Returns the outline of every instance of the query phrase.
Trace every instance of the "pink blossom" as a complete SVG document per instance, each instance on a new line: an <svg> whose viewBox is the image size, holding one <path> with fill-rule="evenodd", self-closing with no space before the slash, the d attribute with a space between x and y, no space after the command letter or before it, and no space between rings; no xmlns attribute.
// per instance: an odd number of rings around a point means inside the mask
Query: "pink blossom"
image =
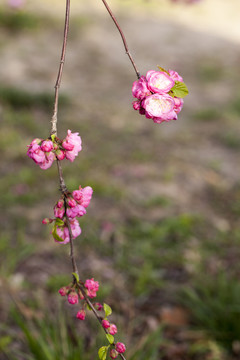
<svg viewBox="0 0 240 360"><path fill-rule="evenodd" d="M146 76L148 87L153 93L164 94L168 93L174 85L175 83L173 79L165 72L154 71L152 70L147 72Z"/></svg>
<svg viewBox="0 0 240 360"><path fill-rule="evenodd" d="M79 320L85 320L85 318L86 314L84 310L83 309L79 311L78 312L76 316Z"/></svg>
<svg viewBox="0 0 240 360"><path fill-rule="evenodd" d="M173 70L169 69L168 71L170 75L170 78L175 81L183 82L183 78L178 74L179 73Z"/></svg>
<svg viewBox="0 0 240 360"><path fill-rule="evenodd" d="M68 301L70 304L74 304L73 305L78 303L78 296L76 292L74 291L73 291L69 293L68 296Z"/></svg>
<svg viewBox="0 0 240 360"><path fill-rule="evenodd" d="M69 231L67 226L66 224L63 226L57 226L57 235L64 240L60 242L61 241L55 241L61 244L65 244L69 243L70 239L69 235ZM75 219L70 219L70 224L73 237L73 239L74 239L81 234L81 229L77 220Z"/></svg>
<svg viewBox="0 0 240 360"><path fill-rule="evenodd" d="M68 217L74 219L72 218L80 217L86 214L86 210L83 206L79 205L74 206L76 207L71 208L67 208L66 213Z"/></svg>
<svg viewBox="0 0 240 360"><path fill-rule="evenodd" d="M120 353L120 354L125 352L126 350L126 348L124 344L120 342L117 342L115 347L117 352Z"/></svg>
<svg viewBox="0 0 240 360"><path fill-rule="evenodd" d="M111 323L108 331L110 333L108 334L115 335L117 332L117 326L116 325Z"/></svg>
<svg viewBox="0 0 240 360"><path fill-rule="evenodd" d="M28 149L27 154L33 161L39 165L41 169L48 169L52 164L55 158L55 156L53 152L45 152L41 149L41 145L42 140L37 138L33 140L29 146L28 144Z"/></svg>
<svg viewBox="0 0 240 360"><path fill-rule="evenodd" d="M87 208L89 205L91 198L92 198L93 190L90 186L84 187L86 188L81 188L81 186L79 186L79 190L74 190L72 193L73 196L76 201L85 208Z"/></svg>
<svg viewBox="0 0 240 360"><path fill-rule="evenodd" d="M45 170L51 167L53 162L55 159L55 154L52 152L48 152L50 153L45 153L45 159L43 163L39 164L39 167L44 170Z"/></svg>
<svg viewBox="0 0 240 360"><path fill-rule="evenodd" d="M119 353L114 349L111 349L110 352L110 356L112 359L116 359Z"/></svg>
<svg viewBox="0 0 240 360"><path fill-rule="evenodd" d="M132 88L132 92L133 96L141 100L152 93L149 91L148 84L145 77L143 76L141 76L139 80L135 81L134 82Z"/></svg>
<svg viewBox="0 0 240 360"><path fill-rule="evenodd" d="M135 101L132 103L134 110L139 110L141 106L141 102L139 101Z"/></svg>
<svg viewBox="0 0 240 360"><path fill-rule="evenodd" d="M54 216L57 218L63 219L65 212L65 211L64 207L60 208L55 205L54 208Z"/></svg>
<svg viewBox="0 0 240 360"><path fill-rule="evenodd" d="M58 208L62 208L64 206L64 202L61 198L57 203L56 205Z"/></svg>
<svg viewBox="0 0 240 360"><path fill-rule="evenodd" d="M174 100L170 95L166 94L163 95L159 94L155 94L146 98L143 102L143 106L145 109L147 118L150 118L159 123L163 121L167 121L177 119L177 116L174 110L174 106L175 106Z"/></svg>
<svg viewBox="0 0 240 360"><path fill-rule="evenodd" d="M34 160L35 163L39 164L43 162L44 162L45 158L45 154L41 149L41 148L40 144L42 140L37 138L33 140L29 146L28 144L28 149L27 154L30 158Z"/></svg>
<svg viewBox="0 0 240 360"><path fill-rule="evenodd" d="M67 150L66 153L66 158L72 162L78 154L79 150L80 152L82 148L81 143L81 138L79 135L79 133L72 133L70 129L69 131L68 129L67 136L63 141L62 145L65 150Z"/></svg>
<svg viewBox="0 0 240 360"><path fill-rule="evenodd" d="M58 149L57 151L56 149L55 155L56 153L56 157L59 158L57 159L61 161L62 160L66 157L66 152L60 149Z"/></svg>
<svg viewBox="0 0 240 360"><path fill-rule="evenodd" d="M87 279L84 284L87 290L87 292L88 296L92 298L96 297L96 292L97 292L99 288L99 284L98 281L94 281L93 277L92 279Z"/></svg>
<svg viewBox="0 0 240 360"><path fill-rule="evenodd" d="M67 201L68 206L72 208L73 208L77 205L75 200L74 199L69 197Z"/></svg>
<svg viewBox="0 0 240 360"><path fill-rule="evenodd" d="M177 114L180 112L183 106L184 101L182 100L184 99L180 98L174 97L174 105L175 103L174 108L174 110L176 113Z"/></svg>
<svg viewBox="0 0 240 360"><path fill-rule="evenodd" d="M68 291L67 287L63 287L58 290L60 291L58 291L61 296L66 296Z"/></svg>
<svg viewBox="0 0 240 360"><path fill-rule="evenodd" d="M46 140L42 142L41 146L41 150L45 152L51 152L49 151L53 150L53 142L50 140Z"/></svg>
<svg viewBox="0 0 240 360"><path fill-rule="evenodd" d="M103 328L107 329L108 328L110 327L110 324L108 320L102 320L102 324Z"/></svg>
<svg viewBox="0 0 240 360"><path fill-rule="evenodd" d="M96 310L101 311L103 309L103 305L102 304L97 302L98 303L94 303L94 306Z"/></svg>

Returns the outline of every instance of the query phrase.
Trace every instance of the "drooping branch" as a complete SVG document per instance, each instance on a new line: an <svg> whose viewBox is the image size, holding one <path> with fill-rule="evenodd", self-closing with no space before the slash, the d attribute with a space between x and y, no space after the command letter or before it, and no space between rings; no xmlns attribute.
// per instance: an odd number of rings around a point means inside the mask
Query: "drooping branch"
<svg viewBox="0 0 240 360"><path fill-rule="evenodd" d="M66 8L65 21L63 42L62 49L60 64L59 68L56 82L55 87L55 93L54 110L51 122L51 130L50 135L57 135L57 117L58 109L59 89L60 87L65 59L67 42L69 27L70 4L70 0L66 0ZM77 277L79 277L79 272L76 261L74 250L74 245L73 241L74 237L72 231L69 217L67 215L67 202L68 190L65 183L63 175L62 167L60 161L56 159L57 164L59 181L60 185L60 190L62 194L64 199L65 217L68 230L69 231L70 255L72 266L73 273L77 274ZM76 281L75 275L73 275L73 282L81 292L87 305L90 307L105 333L108 334L106 330L102 325L102 318L100 317L86 293L85 288L81 284L81 283ZM123 354L118 353L122 360L126 360ZM125 45L126 50L127 52L127 45ZM128 55L131 56L128 51ZM114 342L112 345L116 345ZM123 43L126 44L126 41Z"/></svg>
<svg viewBox="0 0 240 360"><path fill-rule="evenodd" d="M124 46L126 53L128 56L130 60L138 78L139 79L141 75L137 68L137 67L133 58L129 51L129 49L126 40L125 36L120 26L108 4L106 1L107 0L102 0L102 1L111 17L115 24L121 36Z"/></svg>
<svg viewBox="0 0 240 360"><path fill-rule="evenodd" d="M70 7L70 0L66 0L66 6L65 21L64 32L62 50L59 68L56 82L55 87L55 94L54 107L53 114L51 122L52 125L51 130L51 135L56 135L57 133L57 118L58 108L59 90L61 82L63 70L63 68L65 60L66 48L68 35L69 27Z"/></svg>

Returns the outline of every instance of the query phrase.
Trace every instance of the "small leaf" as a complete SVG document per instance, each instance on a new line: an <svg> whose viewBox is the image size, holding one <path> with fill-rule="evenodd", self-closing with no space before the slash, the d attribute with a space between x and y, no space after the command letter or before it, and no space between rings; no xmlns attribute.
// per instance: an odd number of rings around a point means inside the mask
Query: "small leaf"
<svg viewBox="0 0 240 360"><path fill-rule="evenodd" d="M78 284L79 280L79 275L77 273L73 272L72 274L77 282Z"/></svg>
<svg viewBox="0 0 240 360"><path fill-rule="evenodd" d="M90 304L86 303L87 309L91 311L93 309L88 305Z"/></svg>
<svg viewBox="0 0 240 360"><path fill-rule="evenodd" d="M99 359L102 360L106 360L108 350L109 346L103 346L99 349L98 353Z"/></svg>
<svg viewBox="0 0 240 360"><path fill-rule="evenodd" d="M175 81L175 84L171 90L171 91L173 95L174 96L179 98L183 98L187 95L188 95L189 92L187 87L185 83L177 81Z"/></svg>
<svg viewBox="0 0 240 360"><path fill-rule="evenodd" d="M114 342L114 336L110 334L106 334L106 337L110 344L113 344Z"/></svg>
<svg viewBox="0 0 240 360"><path fill-rule="evenodd" d="M163 68L159 66L157 66L158 68L161 72L165 72L169 75L170 75L168 71Z"/></svg>
<svg viewBox="0 0 240 360"><path fill-rule="evenodd" d="M105 313L105 317L107 317L112 314L112 310L110 306L104 303L103 305Z"/></svg>
<svg viewBox="0 0 240 360"><path fill-rule="evenodd" d="M59 242L63 242L65 240L61 238L57 233L57 227L55 223L52 231L52 234L54 239Z"/></svg>
<svg viewBox="0 0 240 360"><path fill-rule="evenodd" d="M51 138L52 142L54 142L56 137L56 135L54 134L50 136L52 137Z"/></svg>
<svg viewBox="0 0 240 360"><path fill-rule="evenodd" d="M59 218L56 218L55 222L57 226L63 226L64 225L64 221Z"/></svg>

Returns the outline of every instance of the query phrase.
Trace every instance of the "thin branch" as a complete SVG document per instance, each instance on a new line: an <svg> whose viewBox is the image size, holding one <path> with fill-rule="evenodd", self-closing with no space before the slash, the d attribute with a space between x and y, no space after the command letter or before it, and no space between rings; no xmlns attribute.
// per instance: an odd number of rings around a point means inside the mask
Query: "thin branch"
<svg viewBox="0 0 240 360"><path fill-rule="evenodd" d="M59 89L60 87L65 59L67 42L69 27L70 4L70 0L66 0L66 8L65 21L63 43L60 64L56 82L55 87L55 92L54 111L51 122L52 126L50 135L57 135L57 119L58 107ZM65 216L68 229L69 233L70 243L70 256L72 264L72 269L79 277L79 273L74 252L73 236L70 221L66 213L67 207L67 202L68 190L64 181L62 168L59 160L56 158L58 171L60 187L60 190L64 198ZM102 319L98 314L92 303L89 299L83 286L78 282L76 282L76 279L73 275L73 281L77 286L83 295L85 300L88 305L92 310L95 316L101 325L102 329L108 334L107 330L102 326ZM140 77L139 73L138 73L134 63L130 54L129 54L125 38L121 31L122 30L118 27L124 42L125 49L132 62L138 77ZM126 358L121 354L118 355L123 359L121 360L126 360Z"/></svg>
<svg viewBox="0 0 240 360"><path fill-rule="evenodd" d="M68 35L69 27L70 6L70 0L66 0L66 8L65 21L64 32L62 50L59 68L56 82L55 87L55 94L54 107L53 114L51 122L52 125L51 130L51 135L55 134L56 136L57 132L57 118L58 108L59 90L61 82L63 70L63 68L65 60L66 48Z"/></svg>
<svg viewBox="0 0 240 360"><path fill-rule="evenodd" d="M141 76L139 71L138 70L134 60L133 59L132 55L130 54L129 49L127 44L126 39L122 30L112 11L106 1L107 0L102 0L103 3L111 17L115 24L121 36L124 46L124 47L129 58L135 71L138 78L139 80L140 76Z"/></svg>

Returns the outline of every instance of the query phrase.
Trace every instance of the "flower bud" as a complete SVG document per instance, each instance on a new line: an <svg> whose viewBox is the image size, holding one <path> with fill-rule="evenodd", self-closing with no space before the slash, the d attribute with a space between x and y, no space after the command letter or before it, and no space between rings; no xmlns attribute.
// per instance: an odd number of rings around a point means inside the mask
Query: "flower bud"
<svg viewBox="0 0 240 360"><path fill-rule="evenodd" d="M42 220L42 224L47 224L45 225L52 223L53 221L54 220L49 218L45 218Z"/></svg>
<svg viewBox="0 0 240 360"><path fill-rule="evenodd" d="M77 205L76 201L72 198L68 198L67 203L68 201L68 206L72 208L76 206Z"/></svg>
<svg viewBox="0 0 240 360"><path fill-rule="evenodd" d="M67 287L63 287L58 290L60 291L58 291L61 296L66 296L68 291Z"/></svg>
<svg viewBox="0 0 240 360"><path fill-rule="evenodd" d="M57 159L61 161L62 160L64 159L66 155L65 152L65 151L58 149L60 150L57 150L55 154L56 154Z"/></svg>
<svg viewBox="0 0 240 360"><path fill-rule="evenodd" d="M114 335L117 333L117 329L116 325L111 323L109 329L108 330L109 334Z"/></svg>
<svg viewBox="0 0 240 360"><path fill-rule="evenodd" d="M83 309L79 311L78 310L77 316L76 314L77 319L81 320L85 320L85 318L86 314L84 310Z"/></svg>
<svg viewBox="0 0 240 360"><path fill-rule="evenodd" d="M68 296L68 301L70 304L74 304L73 305L78 303L78 295L74 292L76 291L73 291L69 293Z"/></svg>
<svg viewBox="0 0 240 360"><path fill-rule="evenodd" d="M96 310L101 311L103 309L103 305L100 303L94 303L94 306Z"/></svg>
<svg viewBox="0 0 240 360"><path fill-rule="evenodd" d="M122 343L121 342L117 342L115 346L117 352L120 353L120 354L125 352L126 350L126 346Z"/></svg>
<svg viewBox="0 0 240 360"><path fill-rule="evenodd" d="M115 349L111 349L110 352L110 356L112 359L116 359L118 355L118 353Z"/></svg>
<svg viewBox="0 0 240 360"><path fill-rule="evenodd" d="M46 140L42 142L41 146L41 150L45 152L51 152L49 151L53 150L53 144L51 140Z"/></svg>
<svg viewBox="0 0 240 360"><path fill-rule="evenodd" d="M110 327L110 324L108 320L102 320L102 324L103 328L107 329L108 328Z"/></svg>

